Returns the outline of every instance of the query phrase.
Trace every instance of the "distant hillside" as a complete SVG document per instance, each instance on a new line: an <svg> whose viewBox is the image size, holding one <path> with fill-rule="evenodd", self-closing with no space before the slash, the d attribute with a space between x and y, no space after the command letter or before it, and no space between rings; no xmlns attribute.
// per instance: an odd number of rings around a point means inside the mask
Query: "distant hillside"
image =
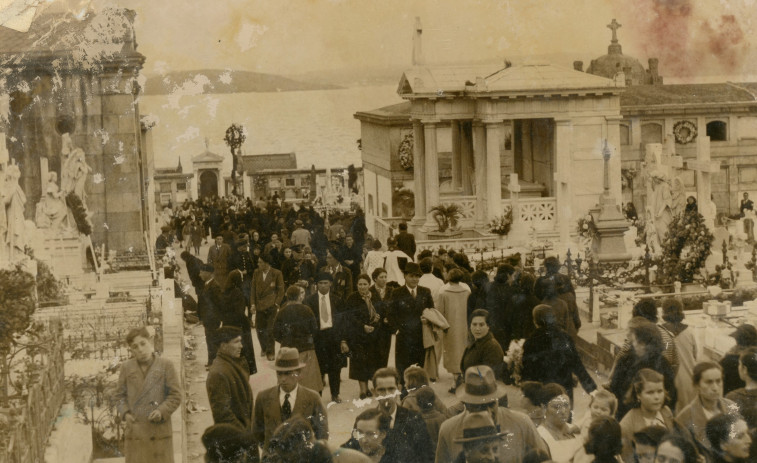
<svg viewBox="0 0 757 463"><path fill-rule="evenodd" d="M177 90L194 94L214 94L256 92L301 91L310 90L325 90L342 88L336 85L319 83L310 83L291 79L278 75L244 71L221 70L215 69L206 69L202 70L182 71L171 72L158 76L151 76L147 79L144 90L144 94L149 95L169 94Z"/></svg>

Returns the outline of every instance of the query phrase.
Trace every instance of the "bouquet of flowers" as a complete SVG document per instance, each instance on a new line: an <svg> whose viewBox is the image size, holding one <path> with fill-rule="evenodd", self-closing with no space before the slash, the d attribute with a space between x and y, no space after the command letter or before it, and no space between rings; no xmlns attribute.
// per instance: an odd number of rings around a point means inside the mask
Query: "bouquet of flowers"
<svg viewBox="0 0 757 463"><path fill-rule="evenodd" d="M516 340L512 340L505 355L504 360L509 367L512 380L514 385L519 385L521 381L521 377L523 357L523 346L525 342L525 339L520 339Z"/></svg>
<svg viewBox="0 0 757 463"><path fill-rule="evenodd" d="M595 223L591 214L587 214L583 217L579 218L577 225L577 231L580 237L586 239L593 241L594 239L598 237L598 231Z"/></svg>
<svg viewBox="0 0 757 463"><path fill-rule="evenodd" d="M510 208L505 214L495 217L488 225L490 232L500 235L504 236L508 234L511 228L512 222L512 211Z"/></svg>

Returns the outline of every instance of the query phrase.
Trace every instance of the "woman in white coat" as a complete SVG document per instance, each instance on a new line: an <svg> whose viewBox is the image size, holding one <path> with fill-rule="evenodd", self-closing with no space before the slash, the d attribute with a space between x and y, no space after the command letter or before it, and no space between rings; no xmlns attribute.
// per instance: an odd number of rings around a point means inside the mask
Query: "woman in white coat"
<svg viewBox="0 0 757 463"><path fill-rule="evenodd" d="M467 344L468 329L467 310L467 303L471 290L465 283L461 283L464 275L460 269L452 269L448 276L449 282L441 288L438 298L438 310L446 319L450 326L444 335L443 348L443 364L446 370L454 375L456 380L455 384L458 385L462 377L462 373L460 369L460 363Z"/></svg>

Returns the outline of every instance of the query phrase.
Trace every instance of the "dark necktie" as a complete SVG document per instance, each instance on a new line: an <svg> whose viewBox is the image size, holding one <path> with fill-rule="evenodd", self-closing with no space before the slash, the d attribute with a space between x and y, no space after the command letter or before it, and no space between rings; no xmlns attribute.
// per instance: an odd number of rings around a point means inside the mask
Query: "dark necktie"
<svg viewBox="0 0 757 463"><path fill-rule="evenodd" d="M282 421L286 421L287 420L291 417L291 413L292 411L290 401L289 402L290 394L286 392L282 408Z"/></svg>

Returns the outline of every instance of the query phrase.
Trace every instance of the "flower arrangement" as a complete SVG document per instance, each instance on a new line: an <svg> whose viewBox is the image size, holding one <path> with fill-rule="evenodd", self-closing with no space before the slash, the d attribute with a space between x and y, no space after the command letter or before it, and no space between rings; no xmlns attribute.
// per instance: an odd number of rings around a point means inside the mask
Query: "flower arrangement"
<svg viewBox="0 0 757 463"><path fill-rule="evenodd" d="M504 236L508 234L511 228L512 222L512 211L510 208L505 214L495 217L488 225L490 232L499 235Z"/></svg>
<svg viewBox="0 0 757 463"><path fill-rule="evenodd" d="M414 150L414 140L413 135L414 134L410 133L405 135L402 141L399 146L398 150L398 154L400 165L403 169L408 170L412 169L414 165L413 148Z"/></svg>
<svg viewBox="0 0 757 463"><path fill-rule="evenodd" d="M523 347L526 339L519 339L517 340L512 340L505 355L504 360L509 367L512 380L514 385L519 385L522 379Z"/></svg>
<svg viewBox="0 0 757 463"><path fill-rule="evenodd" d="M591 214L587 214L580 218L577 223L577 232L581 238L586 239L593 241L595 239L599 236L597 227Z"/></svg>
<svg viewBox="0 0 757 463"><path fill-rule="evenodd" d="M686 213L674 216L662 247L662 268L661 275L665 283L671 283L677 281L684 283L692 283L697 272L704 266L706 258L712 253L710 247L713 240L713 234L705 227L703 215L696 213Z"/></svg>
<svg viewBox="0 0 757 463"><path fill-rule="evenodd" d="M697 128L695 124L687 120L686 120L676 122L673 128L674 135L677 143L682 144L687 144L693 141L697 136Z"/></svg>

